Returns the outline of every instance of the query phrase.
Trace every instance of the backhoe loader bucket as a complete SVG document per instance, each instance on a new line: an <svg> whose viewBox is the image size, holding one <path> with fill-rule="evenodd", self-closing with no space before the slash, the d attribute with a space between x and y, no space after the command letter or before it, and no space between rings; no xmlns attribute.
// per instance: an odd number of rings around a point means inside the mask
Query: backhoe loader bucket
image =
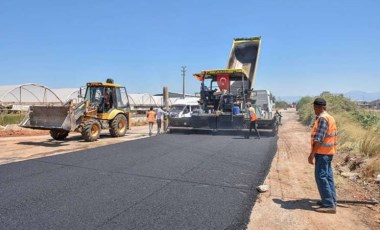
<svg viewBox="0 0 380 230"><path fill-rule="evenodd" d="M70 131L71 129L71 118L70 105L65 105L63 106L31 106L29 113L20 124L19 126L26 128L39 129L47 130L58 129Z"/></svg>

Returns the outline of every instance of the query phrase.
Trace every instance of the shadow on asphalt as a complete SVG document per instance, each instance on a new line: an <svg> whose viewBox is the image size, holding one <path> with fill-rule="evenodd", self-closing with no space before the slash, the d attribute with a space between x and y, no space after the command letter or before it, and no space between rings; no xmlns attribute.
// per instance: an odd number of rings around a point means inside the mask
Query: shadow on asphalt
<svg viewBox="0 0 380 230"><path fill-rule="evenodd" d="M23 142L19 142L16 144L25 145L35 146L52 147L59 147L68 145L69 144L64 142L66 141L61 141L47 140L49 141L37 142L33 142L29 141Z"/></svg>
<svg viewBox="0 0 380 230"><path fill-rule="evenodd" d="M24 145L36 146L53 147L59 147L68 145L67 141L68 142L73 141L84 141L82 137L80 136L70 136L63 140L55 140L51 138L50 138L45 141L41 141L37 142L29 141L18 142L17 144Z"/></svg>
<svg viewBox="0 0 380 230"><path fill-rule="evenodd" d="M82 137L81 135L77 135L73 136L70 136L63 140L55 140L51 138L50 138L45 141L36 142L28 141L19 142L16 144L24 145L37 146L52 147L56 147L68 145L66 142L75 141L82 142L86 142ZM111 139L115 138L108 134L101 134L99 138L100 139Z"/></svg>

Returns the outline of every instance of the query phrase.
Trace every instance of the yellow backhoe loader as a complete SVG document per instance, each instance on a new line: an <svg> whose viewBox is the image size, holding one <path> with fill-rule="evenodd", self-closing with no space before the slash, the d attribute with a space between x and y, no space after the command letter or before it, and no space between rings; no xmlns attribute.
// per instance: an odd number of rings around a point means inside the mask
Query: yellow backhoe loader
<svg viewBox="0 0 380 230"><path fill-rule="evenodd" d="M87 83L86 91L83 102L74 105L72 100L61 106L31 106L28 114L19 125L26 128L46 130L50 130L51 137L56 140L64 140L71 131L76 131L81 133L84 140L89 142L96 141L99 137L102 129L109 129L111 136L116 137L124 136L126 132L130 127L130 107L126 88L114 83L112 79L107 79L106 83L98 82L93 82Z"/></svg>

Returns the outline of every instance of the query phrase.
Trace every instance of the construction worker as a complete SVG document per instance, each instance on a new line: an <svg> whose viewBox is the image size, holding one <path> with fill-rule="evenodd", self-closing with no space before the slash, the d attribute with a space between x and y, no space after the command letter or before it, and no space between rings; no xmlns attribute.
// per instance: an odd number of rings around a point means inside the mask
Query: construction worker
<svg viewBox="0 0 380 230"><path fill-rule="evenodd" d="M276 109L275 115L278 119L279 125L282 125L281 119L282 117L281 112L280 112L277 110Z"/></svg>
<svg viewBox="0 0 380 230"><path fill-rule="evenodd" d="M235 102L233 106L233 110L232 111L233 115L237 115L241 113L240 108L237 102Z"/></svg>
<svg viewBox="0 0 380 230"><path fill-rule="evenodd" d="M105 88L104 95L104 111L108 111L112 106L111 92L110 88Z"/></svg>
<svg viewBox="0 0 380 230"><path fill-rule="evenodd" d="M257 135L257 139L260 139L260 135L257 129L257 117L256 113L255 108L253 108L251 103L249 101L246 105L248 109L248 112L250 120L249 132L247 136L246 137L248 140L250 137L252 132L252 128L254 128Z"/></svg>
<svg viewBox="0 0 380 230"><path fill-rule="evenodd" d="M163 109L163 107L159 108L158 107L156 115L157 121L157 135L160 134L161 126L163 119L164 121L164 116L166 113Z"/></svg>
<svg viewBox="0 0 380 230"><path fill-rule="evenodd" d="M315 160L315 178L321 199L318 203L321 206L314 211L326 213L336 213L336 196L335 187L331 162L336 151L337 145L337 129L335 119L326 112L326 101L322 98L316 98L313 103L314 107L314 111L317 117L311 132L311 151L307 161L313 165Z"/></svg>
<svg viewBox="0 0 380 230"><path fill-rule="evenodd" d="M153 107L150 107L150 109L147 113L147 119L149 126L149 136L153 135L152 134L153 126L156 120L156 112L153 111Z"/></svg>

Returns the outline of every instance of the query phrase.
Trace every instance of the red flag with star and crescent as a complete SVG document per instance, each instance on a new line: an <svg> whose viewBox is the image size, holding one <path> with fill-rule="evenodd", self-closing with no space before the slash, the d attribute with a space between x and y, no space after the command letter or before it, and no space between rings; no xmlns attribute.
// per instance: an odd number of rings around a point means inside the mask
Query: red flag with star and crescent
<svg viewBox="0 0 380 230"><path fill-rule="evenodd" d="M217 83L220 90L229 90L230 82L230 76L227 74L221 74L217 75Z"/></svg>

